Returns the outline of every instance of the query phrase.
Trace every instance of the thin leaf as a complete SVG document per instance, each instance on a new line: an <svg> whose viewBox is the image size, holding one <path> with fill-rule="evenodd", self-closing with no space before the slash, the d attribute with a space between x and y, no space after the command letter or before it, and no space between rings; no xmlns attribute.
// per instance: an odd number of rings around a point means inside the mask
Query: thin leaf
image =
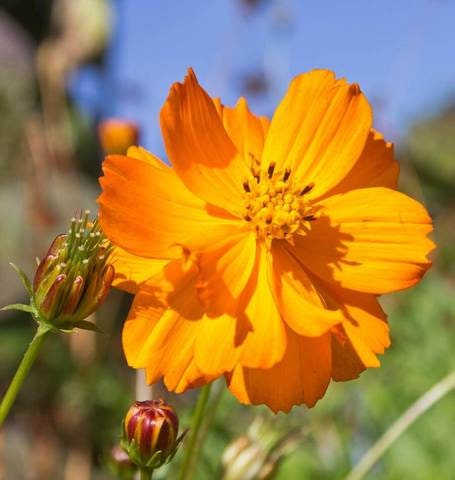
<svg viewBox="0 0 455 480"><path fill-rule="evenodd" d="M24 271L19 267L13 263L11 262L9 263L12 267L18 274L25 288L30 296L32 296L32 288L31 283Z"/></svg>
<svg viewBox="0 0 455 480"><path fill-rule="evenodd" d="M0 308L0 311L14 310L27 312L32 314L35 313L35 309L30 305L22 304L11 304Z"/></svg>
<svg viewBox="0 0 455 480"><path fill-rule="evenodd" d="M81 329L93 331L99 333L103 333L103 331L93 323L92 323L88 321L82 320L78 322L74 325L74 326Z"/></svg>

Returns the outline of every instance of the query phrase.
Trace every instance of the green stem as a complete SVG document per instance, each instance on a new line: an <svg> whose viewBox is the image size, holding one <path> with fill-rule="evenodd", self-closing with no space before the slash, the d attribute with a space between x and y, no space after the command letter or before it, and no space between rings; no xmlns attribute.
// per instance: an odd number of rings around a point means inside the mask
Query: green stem
<svg viewBox="0 0 455 480"><path fill-rule="evenodd" d="M34 362L45 339L50 331L47 327L42 327L40 326L24 355L22 360L0 404L0 427L2 426L9 412L30 369Z"/></svg>
<svg viewBox="0 0 455 480"><path fill-rule="evenodd" d="M196 465L198 455L202 447L196 451L195 447L197 443L199 433L210 394L211 384L208 384L201 388L193 416L191 429L189 433L189 438L185 450L185 455L178 479L181 480L191 480L192 474L191 469L192 471L191 465Z"/></svg>
<svg viewBox="0 0 455 480"><path fill-rule="evenodd" d="M145 468L141 468L140 471L140 480L152 480L153 472L153 470L151 469Z"/></svg>
<svg viewBox="0 0 455 480"><path fill-rule="evenodd" d="M210 407L207 413L206 417L200 432L197 444L198 450L200 450L200 446L204 444L206 436L207 436L210 430L211 425L214 419L219 405L225 389L224 383L219 383L214 385L215 388L212 391L212 398L210 403Z"/></svg>
<svg viewBox="0 0 455 480"><path fill-rule="evenodd" d="M399 436L435 403L455 388L455 371L454 371L441 380L425 393L402 414L377 441L366 453L346 478L346 480L362 480L369 471Z"/></svg>

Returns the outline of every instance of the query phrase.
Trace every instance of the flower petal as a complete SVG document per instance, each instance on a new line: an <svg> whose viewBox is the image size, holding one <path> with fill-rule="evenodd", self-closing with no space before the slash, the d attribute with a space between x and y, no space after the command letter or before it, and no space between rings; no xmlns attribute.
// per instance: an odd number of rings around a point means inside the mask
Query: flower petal
<svg viewBox="0 0 455 480"><path fill-rule="evenodd" d="M243 157L249 166L253 157L259 161L261 159L263 147L269 124L269 120L265 117L260 117L255 115L250 112L246 99L241 96L234 108L221 106L219 113L222 119L224 127L235 146L237 150Z"/></svg>
<svg viewBox="0 0 455 480"><path fill-rule="evenodd" d="M219 209L212 208L188 191L172 169L155 167L151 162L123 156L108 156L103 164L104 177L99 180L104 191L98 200L100 207L100 222L103 230L111 241L130 253L143 257L174 258L180 253L172 247L176 244L190 245L189 239L193 236L200 237L200 232L204 231L206 241L210 240L210 231L218 229L220 222L226 222L228 217ZM209 208L214 215L208 213Z"/></svg>
<svg viewBox="0 0 455 480"><path fill-rule="evenodd" d="M342 306L346 316L346 320L342 326L347 335L359 358L366 367L379 367L380 363L375 354L382 354L390 346L389 327L387 322L387 318L375 296L368 294L362 294L344 289L338 288L332 290L335 300Z"/></svg>
<svg viewBox="0 0 455 480"><path fill-rule="evenodd" d="M212 318L205 315L201 319L195 346L195 362L200 371L203 371L205 374L219 376L232 371L238 360L243 347L241 340L237 334L237 323L236 319L226 314Z"/></svg>
<svg viewBox="0 0 455 480"><path fill-rule="evenodd" d="M234 285L238 286L234 301L228 298L232 296L225 285L219 286L225 281L229 285L229 276L225 275L224 279L214 277L208 279L207 283L212 286L220 301L219 307L225 312L230 309L222 304L223 299L229 304L234 304L229 313L215 317L205 316L201 323L196 344L196 362L201 370L208 373L220 375L233 369L236 363L256 368L269 368L282 359L286 346L285 328L269 285L270 263L266 250L261 248L256 252L256 240L244 236L244 241L238 243L238 249L232 247L229 254L222 258L232 269L232 277ZM234 279L234 273L243 278L241 282ZM235 267L228 262L236 263ZM238 271L239 267L245 271Z"/></svg>
<svg viewBox="0 0 455 480"><path fill-rule="evenodd" d="M342 325L333 330L332 344L333 348L333 367L332 378L340 381L355 378L367 367L377 367L381 366L376 354L382 354L390 345L389 328L386 316L375 295L361 293L333 286L330 290L331 300L340 305L346 318Z"/></svg>
<svg viewBox="0 0 455 480"><path fill-rule="evenodd" d="M200 269L198 287L199 297L204 307L205 312L210 316L216 316L226 313L236 316L239 309L240 298L252 273L256 258L256 239L254 233L240 230L236 233L205 249L198 256L198 265Z"/></svg>
<svg viewBox="0 0 455 480"><path fill-rule="evenodd" d="M319 197L340 182L351 169L362 152L372 124L372 112L367 100L356 84L349 85L344 79L336 80L333 73L327 70L314 70L308 73L297 76L290 84L288 91L273 116L264 147L262 163L266 165L274 162L278 169L290 168L293 177L307 184L314 183L312 194L314 198Z"/></svg>
<svg viewBox="0 0 455 480"><path fill-rule="evenodd" d="M170 167L161 161L160 159L144 148L140 146L130 146L127 151L127 157L133 158L145 161L157 168L169 169Z"/></svg>
<svg viewBox="0 0 455 480"><path fill-rule="evenodd" d="M203 375L194 363L194 346L199 324L197 320L203 316L202 308L197 299L194 284L197 271L194 267L188 267L178 259L169 263L160 274L142 284L135 298L123 331L123 348L129 365L135 368L146 368L148 381L153 383L163 376L168 389L179 393L207 376Z"/></svg>
<svg viewBox="0 0 455 480"><path fill-rule="evenodd" d="M306 236L295 236L295 247L293 251L305 267L310 269L316 275L325 280L345 288L369 293L380 294L407 288L417 283L432 263L426 257L434 247L433 242L427 238L427 234L432 231L431 219L422 205L404 194L385 188L376 187L356 190L330 197L320 203L320 213L311 226L311 230Z"/></svg>
<svg viewBox="0 0 455 480"><path fill-rule="evenodd" d="M237 367L231 375L227 375L229 389L242 404L266 404L275 412L282 411L287 412L295 405L304 403L311 408L324 394L330 381L331 369L331 357L330 334L325 334L320 337L308 338L300 336L287 328L288 343L285 355L281 361L270 369L256 369Z"/></svg>
<svg viewBox="0 0 455 480"><path fill-rule="evenodd" d="M114 279L112 285L122 290L132 293L137 293L140 284L157 274L169 261L168 259L154 259L141 257L130 254L118 247L114 247L113 251L110 258L110 261L114 267L115 273Z"/></svg>
<svg viewBox="0 0 455 480"><path fill-rule="evenodd" d="M368 137L363 151L352 169L340 183L323 196L326 197L356 189L371 187L387 187L392 189L396 189L398 180L399 168L398 162L394 159L393 144L384 141L383 136L378 132L372 129Z"/></svg>
<svg viewBox="0 0 455 480"><path fill-rule="evenodd" d="M198 83L194 73L190 68L183 84L177 83L173 85L166 101L161 111L161 127L166 148L169 158L177 173L185 184L194 194L212 204L223 208L236 214L240 214L243 196L242 183L251 175L245 163L227 134L213 102L207 94Z"/></svg>
<svg viewBox="0 0 455 480"><path fill-rule="evenodd" d="M360 359L353 346L342 327L335 327L332 332L331 338L332 358L332 379L335 381L346 381L358 378L361 373L367 368Z"/></svg>
<svg viewBox="0 0 455 480"><path fill-rule="evenodd" d="M305 272L302 266L286 248L286 243L276 243L272 248L274 292L282 315L288 326L301 335L312 337L319 336L326 332L335 325L342 322L344 318L340 310L329 310L323 299Z"/></svg>
<svg viewBox="0 0 455 480"><path fill-rule="evenodd" d="M243 345L242 352L238 362L244 366L255 368L270 368L282 359L286 348L286 335L285 326L272 293L272 287L270 283L271 275L271 261L269 253L262 244L257 250L256 263L253 273L245 289L245 297L248 301L243 315L239 314L236 334Z"/></svg>

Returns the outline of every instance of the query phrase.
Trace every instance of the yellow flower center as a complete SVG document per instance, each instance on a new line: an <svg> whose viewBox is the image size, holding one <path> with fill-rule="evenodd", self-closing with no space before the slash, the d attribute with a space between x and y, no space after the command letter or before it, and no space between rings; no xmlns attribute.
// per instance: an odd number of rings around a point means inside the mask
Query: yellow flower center
<svg viewBox="0 0 455 480"><path fill-rule="evenodd" d="M291 170L287 169L283 172L275 172L275 164L271 163L267 170L261 169L257 166L252 166L253 179L244 182L243 186L245 191L244 211L243 216L247 222L250 222L258 237L269 242L274 239L284 239L291 241L294 234L303 234L309 231L311 221L315 220L311 206L304 196L312 190L313 184L302 187L294 184Z"/></svg>

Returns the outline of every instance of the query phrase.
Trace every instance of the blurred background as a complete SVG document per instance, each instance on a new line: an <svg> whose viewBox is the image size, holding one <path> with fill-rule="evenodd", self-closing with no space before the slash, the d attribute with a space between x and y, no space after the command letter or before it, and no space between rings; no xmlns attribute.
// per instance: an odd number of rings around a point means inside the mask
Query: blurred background
<svg viewBox="0 0 455 480"><path fill-rule="evenodd" d="M455 152L455 2L448 0L386 0L381 2L310 0L133 0L0 0L0 305L26 301L21 284L8 262L15 262L32 276L36 257L42 257L55 234L65 231L74 210L89 208L96 214L97 180L103 155L98 133L100 122L114 116L129 122L142 145L165 159L157 115L172 82L183 80L187 67L192 66L206 90L231 105L244 94L256 113L271 115L293 75L314 68L328 68L360 85L374 106L376 127L394 142L401 167L401 188L426 203L436 224L434 237L438 245L433 267L419 287L383 299L392 327L392 347L382 359L382 368L365 372L355 382L334 384L315 409L294 408L290 415L273 416L264 408L243 408L225 391L196 479L343 479L360 457L400 414L419 396L455 367ZM45 346L0 436L0 480L51 479L77 480L114 478L106 467L106 454L117 439L122 416L134 396L135 374L125 365L119 335L131 298L114 291L96 317L103 334L84 332L52 338ZM453 479L455 474L455 399L452 393L419 419L391 448L367 478L376 479ZM2 311L0 318L0 392L4 391L34 330L28 315ZM233 476L222 467L221 456L227 445L245 433L245 425L250 425L249 438L241 438L223 456L230 469L241 455L253 465L250 476ZM178 409L186 426L195 393L177 397L163 393Z"/></svg>

